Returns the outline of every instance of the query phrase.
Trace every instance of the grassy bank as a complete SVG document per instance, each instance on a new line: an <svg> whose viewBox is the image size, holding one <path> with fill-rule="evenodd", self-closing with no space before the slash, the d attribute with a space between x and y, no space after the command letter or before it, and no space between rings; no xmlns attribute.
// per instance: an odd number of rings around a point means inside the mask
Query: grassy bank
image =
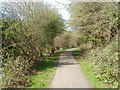
<svg viewBox="0 0 120 90"><path fill-rule="evenodd" d="M97 77L98 75L94 72L94 68L93 67L87 60L83 59L82 54L80 51L80 49L77 49L73 51L73 55L75 59L79 62L80 66L83 71L83 72L88 80L89 80L90 84L93 88L98 88L105 87L108 85L98 80ZM95 69L97 69L96 67Z"/></svg>
<svg viewBox="0 0 120 90"><path fill-rule="evenodd" d="M51 82L54 77L56 69L58 58L60 54L61 53L65 51L66 50L68 49L62 49L58 51L53 55L44 57L42 61L38 61L35 65L34 67L36 71L36 74L29 77L30 82L30 86L29 84L28 88L48 88L50 86Z"/></svg>
<svg viewBox="0 0 120 90"><path fill-rule="evenodd" d="M117 39L113 41L108 45L102 48L98 48L89 50L85 49L78 49L73 52L73 57L74 55L75 59L77 59L80 64L81 67L84 73L90 82L94 89L95 88L118 88L118 79L119 81L118 74L118 41Z"/></svg>

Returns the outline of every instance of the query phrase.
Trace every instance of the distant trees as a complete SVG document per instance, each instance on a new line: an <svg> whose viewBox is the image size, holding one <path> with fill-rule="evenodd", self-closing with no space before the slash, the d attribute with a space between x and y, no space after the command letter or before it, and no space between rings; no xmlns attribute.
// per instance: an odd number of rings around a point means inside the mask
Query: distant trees
<svg viewBox="0 0 120 90"><path fill-rule="evenodd" d="M3 3L2 4L2 11L1 9L2 15L2 20L0 20L4 23L1 25L2 31L2 53L3 61L2 59L3 75L3 80L2 86L5 87L19 87L27 85L29 81L27 79L26 75L28 75L32 70L31 68L34 63L38 60L42 60L41 57L42 57L46 54L51 54L55 52L54 42L54 38L63 32L65 30L63 20L56 9L51 7L50 5L45 4L42 2L5 2Z"/></svg>
<svg viewBox="0 0 120 90"><path fill-rule="evenodd" d="M61 34L55 38L54 43L55 41L55 47L62 48L69 48L78 47L80 44L81 40L79 35L77 31L73 32L75 31L66 31L62 34Z"/></svg>

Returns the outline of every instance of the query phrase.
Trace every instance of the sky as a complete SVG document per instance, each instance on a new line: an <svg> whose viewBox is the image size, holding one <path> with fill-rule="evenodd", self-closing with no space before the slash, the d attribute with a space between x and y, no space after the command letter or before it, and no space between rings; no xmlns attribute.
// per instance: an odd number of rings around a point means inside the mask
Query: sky
<svg viewBox="0 0 120 90"><path fill-rule="evenodd" d="M68 20L69 20L70 16L69 12L67 11L67 7L64 6L67 5L71 2L67 0L43 0L48 3L49 3L57 8L60 14L62 15L63 19Z"/></svg>

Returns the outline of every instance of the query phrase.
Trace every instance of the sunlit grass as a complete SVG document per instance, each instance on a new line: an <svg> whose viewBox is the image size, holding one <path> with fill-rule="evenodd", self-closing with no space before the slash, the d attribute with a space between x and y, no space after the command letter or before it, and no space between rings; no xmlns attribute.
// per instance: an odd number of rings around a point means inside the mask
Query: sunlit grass
<svg viewBox="0 0 120 90"><path fill-rule="evenodd" d="M94 69L93 69L92 65L90 65L88 61L81 58L81 54L80 56L81 53L79 49L77 49L73 51L73 55L76 60L77 58L77 60L79 63L82 70L84 74L89 81L91 86L94 88L99 88L103 87L103 88L107 87L107 84L105 84L97 79L97 77L98 75L94 73ZM78 61L78 60L79 60L80 61ZM97 68L96 67L96 69L97 69Z"/></svg>
<svg viewBox="0 0 120 90"><path fill-rule="evenodd" d="M104 87L104 88L108 86L106 85L102 82L97 79L97 77L98 75L94 73L92 66L86 61L80 61L79 63L83 71L90 83L93 88L99 88ZM97 69L97 68L96 67L96 69Z"/></svg>
<svg viewBox="0 0 120 90"><path fill-rule="evenodd" d="M54 78L55 73L57 66L56 68L57 64L58 58L60 54L61 53L65 51L66 50L68 49L63 49L58 51L53 55L44 57L42 61L38 61L35 65L36 66L34 66L37 72L37 74L30 76L29 81L30 79L30 86L29 84L28 88L49 88L53 78Z"/></svg>
<svg viewBox="0 0 120 90"><path fill-rule="evenodd" d="M44 57L42 61L38 61L35 65L35 68L37 72L37 74L30 77L30 80L31 82L29 87L32 88L45 88L49 87L50 83L54 76L56 68L58 56L58 54L55 54L55 55Z"/></svg>

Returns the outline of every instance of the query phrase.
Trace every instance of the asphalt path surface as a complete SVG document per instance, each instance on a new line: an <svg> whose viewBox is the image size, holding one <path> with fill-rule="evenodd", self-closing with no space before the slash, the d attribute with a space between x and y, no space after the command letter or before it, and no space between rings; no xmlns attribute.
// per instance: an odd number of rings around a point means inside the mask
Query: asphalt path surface
<svg viewBox="0 0 120 90"><path fill-rule="evenodd" d="M50 88L91 88L91 87L88 80L87 80L82 71L79 64L76 62L72 55L72 51L77 48L72 48L74 49L70 49L66 51L60 55L59 60L58 68L57 68L55 76L51 84Z"/></svg>

